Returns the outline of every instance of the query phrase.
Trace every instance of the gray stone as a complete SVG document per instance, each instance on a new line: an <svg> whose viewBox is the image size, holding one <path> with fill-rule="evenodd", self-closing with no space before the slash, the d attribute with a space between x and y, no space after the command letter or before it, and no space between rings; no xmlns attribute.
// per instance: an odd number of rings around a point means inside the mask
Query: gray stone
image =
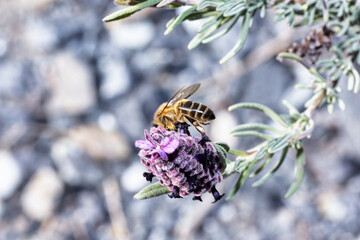
<svg viewBox="0 0 360 240"><path fill-rule="evenodd" d="M5 39L1 39L0 37L0 58L6 55L6 54L8 50L8 44L6 40Z"/></svg>
<svg viewBox="0 0 360 240"><path fill-rule="evenodd" d="M90 69L85 64L70 53L61 53L54 56L50 63L46 76L50 91L50 99L47 105L48 112L59 114L69 114L71 115L84 113L94 106L96 99L93 83L93 79L90 73Z"/></svg>
<svg viewBox="0 0 360 240"><path fill-rule="evenodd" d="M44 167L37 170L30 180L21 196L21 205L23 210L29 218L39 221L42 221L51 216L63 191L63 183L52 168Z"/></svg>
<svg viewBox="0 0 360 240"><path fill-rule="evenodd" d="M154 34L154 26L150 22L146 21L138 21L136 22L130 22L122 23L120 22L113 24L109 30L111 42L116 46L120 48L136 49L140 49L148 45L153 38Z"/></svg>
<svg viewBox="0 0 360 240"><path fill-rule="evenodd" d="M21 71L22 73L21 65L15 62L4 62L4 63L0 65L0 96L11 96L18 95L18 93L21 88Z"/></svg>
<svg viewBox="0 0 360 240"><path fill-rule="evenodd" d="M100 128L94 125L82 125L76 127L69 130L68 134L71 139L81 147L85 153L86 153L92 158L99 161L104 160L115 160L115 161L127 159L130 155L131 151L129 143L125 137L117 131L107 131Z"/></svg>
<svg viewBox="0 0 360 240"><path fill-rule="evenodd" d="M9 152L4 150L0 150L0 202L2 198L3 199L6 199L12 196L15 191L19 185L23 176L22 177L22 172L21 167L16 160L13 155Z"/></svg>
<svg viewBox="0 0 360 240"><path fill-rule="evenodd" d="M33 19L32 21L28 21L25 26L23 39L21 39L23 43L21 44L24 46L30 51L29 54L44 53L52 49L56 45L58 38L57 33L54 27L49 23L40 19ZM31 0L26 2L32 2Z"/></svg>
<svg viewBox="0 0 360 240"><path fill-rule="evenodd" d="M99 88L101 96L105 99L109 99L121 95L125 93L129 90L131 82L130 75L128 71L128 67L122 60L110 58L104 58L99 61L99 69L102 74L100 89Z"/></svg>
<svg viewBox="0 0 360 240"><path fill-rule="evenodd" d="M59 174L64 181L70 185L75 186L84 186L98 184L101 179L103 175L100 169L92 163L84 153L83 149L77 143L72 140L68 138L61 138L55 142L52 146L51 151L51 155L54 162L58 169Z"/></svg>
<svg viewBox="0 0 360 240"><path fill-rule="evenodd" d="M141 161L136 161L138 162L135 162L127 168L121 176L121 182L123 189L124 189L129 192L136 192L140 190L148 184L148 183L143 176L143 174L146 170L144 166L139 162Z"/></svg>
<svg viewBox="0 0 360 240"><path fill-rule="evenodd" d="M338 193L332 190L330 190L322 193L318 196L317 203L317 209L320 214L326 219L336 222L340 222L344 220L346 218L347 214L347 207L339 198Z"/></svg>

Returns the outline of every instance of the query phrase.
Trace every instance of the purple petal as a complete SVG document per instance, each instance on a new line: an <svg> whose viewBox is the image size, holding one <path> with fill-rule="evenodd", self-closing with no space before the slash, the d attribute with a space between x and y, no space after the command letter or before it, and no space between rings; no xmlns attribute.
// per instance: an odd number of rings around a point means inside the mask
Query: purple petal
<svg viewBox="0 0 360 240"><path fill-rule="evenodd" d="M168 157L165 151L159 149L158 152L160 155L162 159L167 160L168 160Z"/></svg>
<svg viewBox="0 0 360 240"><path fill-rule="evenodd" d="M135 142L135 146L139 148L144 149L150 150L154 149L154 146L150 143L148 141L140 140L136 140Z"/></svg>
<svg viewBox="0 0 360 240"><path fill-rule="evenodd" d="M170 153L172 153L176 150L179 145L179 141L177 139L173 138L166 137L162 142L161 145L162 150L169 154Z"/></svg>
<svg viewBox="0 0 360 240"><path fill-rule="evenodd" d="M153 156L160 155L160 157L164 160L168 160L168 156L167 156L166 152L160 149L155 149L151 151L151 153Z"/></svg>
<svg viewBox="0 0 360 240"><path fill-rule="evenodd" d="M144 131L145 138L152 144L156 146L156 143L152 138L146 129Z"/></svg>

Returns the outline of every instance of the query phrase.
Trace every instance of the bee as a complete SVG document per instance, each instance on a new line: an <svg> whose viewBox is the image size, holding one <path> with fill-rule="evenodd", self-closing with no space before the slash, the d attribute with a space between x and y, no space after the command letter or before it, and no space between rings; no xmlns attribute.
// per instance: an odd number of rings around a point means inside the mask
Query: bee
<svg viewBox="0 0 360 240"><path fill-rule="evenodd" d="M154 115L153 126L161 126L168 130L178 130L178 123L192 124L201 134L205 134L205 130L202 125L209 124L209 121L215 119L215 116L212 110L203 104L187 100L187 98L194 94L200 87L200 83L196 83L186 88L182 88L172 96L168 102L161 104L157 110Z"/></svg>

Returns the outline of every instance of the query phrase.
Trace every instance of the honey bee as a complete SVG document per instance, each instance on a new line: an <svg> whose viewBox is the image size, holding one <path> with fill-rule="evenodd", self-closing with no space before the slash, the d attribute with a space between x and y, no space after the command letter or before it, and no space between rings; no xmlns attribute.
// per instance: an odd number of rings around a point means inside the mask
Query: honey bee
<svg viewBox="0 0 360 240"><path fill-rule="evenodd" d="M199 89L201 83L197 83L185 88L181 89L173 95L167 103L161 104L157 110L154 115L153 126L161 126L168 130L178 130L178 123L189 123L193 125L201 134L205 134L205 130L202 125L209 124L209 121L215 119L215 116L212 110L203 104L191 101L186 99Z"/></svg>

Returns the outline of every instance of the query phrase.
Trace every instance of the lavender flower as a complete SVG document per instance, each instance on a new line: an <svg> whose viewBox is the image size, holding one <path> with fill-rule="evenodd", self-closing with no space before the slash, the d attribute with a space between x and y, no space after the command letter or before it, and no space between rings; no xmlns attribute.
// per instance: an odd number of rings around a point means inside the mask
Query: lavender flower
<svg viewBox="0 0 360 240"><path fill-rule="evenodd" d="M143 174L149 182L154 177L159 179L161 184L167 187L172 192L168 197L175 198L184 197L192 193L195 195L194 200L200 200L203 193L211 191L216 201L222 197L216 189L215 185L222 180L222 176L221 172L224 168L214 147L211 142L203 142L200 138L189 136L187 134L174 131L166 131L163 127L160 126L151 128L150 133L145 129L145 136L146 140L136 140L135 146L141 149L139 153L142 162L149 172Z"/></svg>

